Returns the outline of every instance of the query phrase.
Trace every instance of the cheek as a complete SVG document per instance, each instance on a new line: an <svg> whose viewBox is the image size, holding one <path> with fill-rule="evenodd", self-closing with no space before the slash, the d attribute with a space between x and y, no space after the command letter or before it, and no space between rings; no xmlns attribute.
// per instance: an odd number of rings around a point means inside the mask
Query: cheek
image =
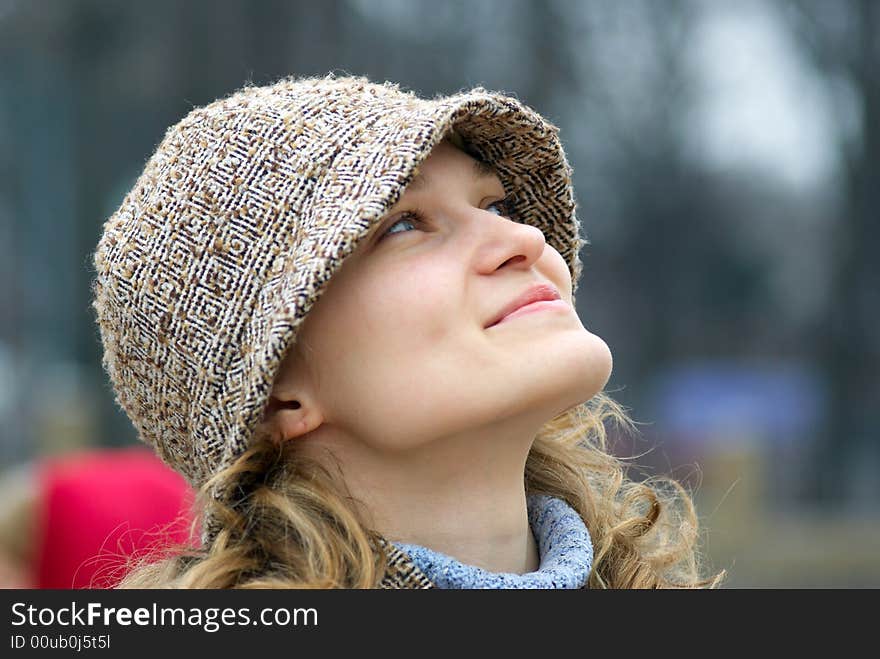
<svg viewBox="0 0 880 659"><path fill-rule="evenodd" d="M319 377L321 394L331 405L334 422L368 436L389 433L388 441L396 433L388 424L407 429L399 435L412 435L413 417L422 425L439 392L454 390L452 384L461 377L461 352L467 352L467 335L462 330L462 300L448 274L439 269L420 267L416 276L412 270L372 281L337 309L334 328L322 337L320 354L314 356L325 365Z"/></svg>
<svg viewBox="0 0 880 659"><path fill-rule="evenodd" d="M546 261L546 270L548 274L557 285L561 296L569 302L572 302L572 280L568 265L565 260L557 250L548 244L542 259Z"/></svg>
<svg viewBox="0 0 880 659"><path fill-rule="evenodd" d="M378 354L390 350L398 353L440 340L449 331L453 312L461 313L450 286L451 278L438 267L419 267L419 269L395 270L363 290L354 307L352 314L362 322L359 332L365 342L374 347Z"/></svg>

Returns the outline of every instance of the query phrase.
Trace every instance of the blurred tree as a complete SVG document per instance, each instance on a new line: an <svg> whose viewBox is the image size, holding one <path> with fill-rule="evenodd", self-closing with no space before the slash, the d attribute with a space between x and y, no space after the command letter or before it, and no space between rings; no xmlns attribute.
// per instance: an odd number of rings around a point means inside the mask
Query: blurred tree
<svg viewBox="0 0 880 659"><path fill-rule="evenodd" d="M880 449L876 446L880 417L880 277L880 270L877 266L880 247L880 79L880 5L874 0L842 0L834 3L821 0L798 0L787 5L786 18L804 54L832 89L841 129L840 216L827 251L831 262L831 291L821 341L821 358L831 394L828 424L814 462L815 473L813 495L822 502L838 502L843 498L858 499L860 483L853 476L853 471L863 474L863 482L871 481L876 495L877 475L880 471Z"/></svg>
<svg viewBox="0 0 880 659"><path fill-rule="evenodd" d="M678 359L742 355L753 335L749 331L768 304L765 291L766 265L758 260L740 230L748 195L733 198L725 191L730 182L710 173L687 153L683 132L691 129L686 120L698 94L685 58L700 16L687 1L664 2L592 3L581 8L585 21L570 15L569 25L579 25L588 38L573 39L572 46L581 58L582 97L573 104L580 117L568 121L577 129L586 171L581 173L582 218L597 247L588 249L587 273L592 275L582 296L596 301L585 305L583 317L608 324L618 357L613 378L630 389L618 396L638 412L644 408L645 382L653 372Z"/></svg>

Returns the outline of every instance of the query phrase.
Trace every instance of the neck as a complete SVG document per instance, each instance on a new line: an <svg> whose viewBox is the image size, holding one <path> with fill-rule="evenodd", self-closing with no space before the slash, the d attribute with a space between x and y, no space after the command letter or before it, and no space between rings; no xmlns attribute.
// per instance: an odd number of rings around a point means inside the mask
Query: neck
<svg viewBox="0 0 880 659"><path fill-rule="evenodd" d="M489 572L479 567L466 564L454 558L422 546L395 542L395 547L404 554L404 562L409 562L435 587L445 589L582 589L588 584L593 558L593 548L589 531L579 513L564 500L541 494L528 495L529 523L537 541L540 554L539 570L524 574Z"/></svg>
<svg viewBox="0 0 880 659"><path fill-rule="evenodd" d="M346 487L353 498L363 504L371 527L389 541L424 546L491 572L525 574L539 568L538 547L529 525L524 479L525 461L538 427L516 434L508 428L498 432L439 439L405 452L378 452L359 442L321 442L322 448L330 450L341 466Z"/></svg>
<svg viewBox="0 0 880 659"><path fill-rule="evenodd" d="M423 546L455 558L464 563L480 567L488 571L522 574L538 569L539 559L537 544L529 526L523 480L520 474L517 485L506 490L477 490L437 493L422 493L418 496L410 496L404 508L392 501L372 504L378 518L380 509L384 514L384 521L378 529L382 535L392 541Z"/></svg>

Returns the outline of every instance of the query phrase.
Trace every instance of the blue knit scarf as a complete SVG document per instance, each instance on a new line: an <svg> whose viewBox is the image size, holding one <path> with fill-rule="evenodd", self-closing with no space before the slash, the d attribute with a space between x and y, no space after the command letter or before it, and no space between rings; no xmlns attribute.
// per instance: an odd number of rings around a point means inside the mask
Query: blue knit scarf
<svg viewBox="0 0 880 659"><path fill-rule="evenodd" d="M438 589L576 589L584 587L590 574L593 557L593 549L590 535L581 517L565 502L560 499L544 495L528 495L527 502L529 524L538 545L540 564L538 571L523 574L490 572L479 567L465 564L452 557L419 545L400 543L392 543L409 556L415 565L422 570Z"/></svg>

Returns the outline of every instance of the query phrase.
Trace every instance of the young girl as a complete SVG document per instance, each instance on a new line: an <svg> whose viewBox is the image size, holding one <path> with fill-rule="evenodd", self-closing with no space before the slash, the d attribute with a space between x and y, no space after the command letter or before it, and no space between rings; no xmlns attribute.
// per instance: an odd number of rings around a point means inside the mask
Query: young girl
<svg viewBox="0 0 880 659"><path fill-rule="evenodd" d="M120 404L146 443L201 491L202 543L142 565L124 581L130 587L496 588L687 587L718 584L700 572L696 517L689 495L675 481L631 482L606 447L606 421L633 430L623 409L603 393L613 362L606 342L587 330L574 309L581 240L568 163L554 126L515 99L482 89L425 100L392 84L332 76L286 80L267 87L251 87L192 112L169 131L118 211L107 222L95 255L94 305L104 347L104 363Z"/></svg>

